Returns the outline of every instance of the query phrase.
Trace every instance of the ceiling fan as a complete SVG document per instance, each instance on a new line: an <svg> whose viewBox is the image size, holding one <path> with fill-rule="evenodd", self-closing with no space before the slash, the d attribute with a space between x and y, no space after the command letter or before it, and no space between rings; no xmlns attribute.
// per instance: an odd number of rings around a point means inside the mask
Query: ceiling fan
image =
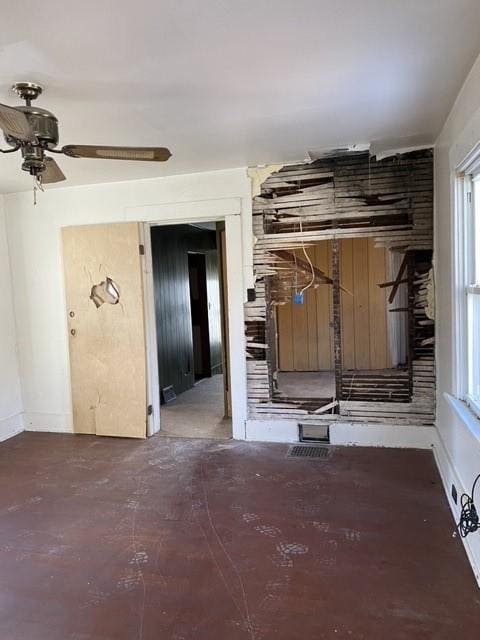
<svg viewBox="0 0 480 640"><path fill-rule="evenodd" d="M126 147L99 145L68 145L56 150L59 138L58 129L58 121L54 114L44 109L32 106L32 102L42 93L42 87L35 83L17 82L11 88L20 98L26 102L26 106L11 107L0 103L0 127L3 131L6 142L13 149L4 150L0 149L0 153L12 153L20 150L23 158L22 169L32 175L39 185L64 181L66 177L54 159L45 153L62 154L73 158L108 159L159 162L168 160L172 153L165 147Z"/></svg>

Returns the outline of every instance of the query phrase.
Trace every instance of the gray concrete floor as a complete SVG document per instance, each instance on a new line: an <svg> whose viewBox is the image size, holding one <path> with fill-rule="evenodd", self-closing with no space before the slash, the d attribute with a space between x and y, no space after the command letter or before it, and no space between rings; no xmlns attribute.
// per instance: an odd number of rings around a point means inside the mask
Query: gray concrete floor
<svg viewBox="0 0 480 640"><path fill-rule="evenodd" d="M335 396L335 376L334 371L316 371L314 372L278 372L278 392L287 397L294 398L325 398Z"/></svg>
<svg viewBox="0 0 480 640"><path fill-rule="evenodd" d="M165 436L196 438L229 439L232 434L231 419L224 419L224 398L223 375L219 374L203 380L190 389L179 395L174 401L161 406L160 416L161 424L161 434Z"/></svg>

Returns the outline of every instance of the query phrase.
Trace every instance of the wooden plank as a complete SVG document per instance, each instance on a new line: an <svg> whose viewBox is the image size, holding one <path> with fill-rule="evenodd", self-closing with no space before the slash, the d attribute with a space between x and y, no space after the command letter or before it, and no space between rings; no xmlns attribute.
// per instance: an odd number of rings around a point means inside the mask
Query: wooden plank
<svg viewBox="0 0 480 640"><path fill-rule="evenodd" d="M374 240L370 238L368 242L369 280L369 333L370 355L370 365L372 369L383 368L388 368L392 365L387 342L387 315L386 292L377 287L376 282L385 280L387 268L386 262L387 258L385 249L374 247Z"/></svg>
<svg viewBox="0 0 480 640"><path fill-rule="evenodd" d="M283 261L292 266L299 271L308 274L309 277L314 277L313 284L321 284L325 283L332 284L332 280L328 277L326 273L314 265L311 255L310 258L312 261L313 271L312 275L312 268L308 262L301 255L292 254L291 252L280 250L270 252L278 257Z"/></svg>
<svg viewBox="0 0 480 640"><path fill-rule="evenodd" d="M371 368L370 350L370 333L368 329L369 317L369 283L368 272L369 268L368 255L368 239L356 239L353 243L353 270L354 292L354 320L355 342L355 368L362 369L367 369Z"/></svg>
<svg viewBox="0 0 480 640"><path fill-rule="evenodd" d="M332 316L334 336L334 359L335 377L336 399L341 399L342 395L342 335L341 312L341 294L339 285L340 277L340 244L338 240L334 239L331 244L332 260L332 275L334 282L332 297Z"/></svg>
<svg viewBox="0 0 480 640"><path fill-rule="evenodd" d="M400 266L399 270L388 299L389 304L392 304L402 280L404 280L403 276L406 271L407 267L407 255L405 255L403 260Z"/></svg>
<svg viewBox="0 0 480 640"><path fill-rule="evenodd" d="M318 342L317 329L318 323L316 299L320 291L326 290L330 287L324 285L316 288L309 288L304 293L304 304L307 321L307 343L308 371L315 371L319 369L318 354ZM307 249L309 257L313 265L315 262L315 257L316 245Z"/></svg>
<svg viewBox="0 0 480 640"><path fill-rule="evenodd" d="M294 359L293 354L294 350L293 345L292 305L291 301L290 303L283 305L277 307L277 321L279 337L279 364L280 370L287 371L292 371L294 366Z"/></svg>
<svg viewBox="0 0 480 640"><path fill-rule="evenodd" d="M293 371L308 371L308 327L307 308L305 302L302 304L297 304L291 303L292 315L293 341L293 346L294 350L293 355Z"/></svg>
<svg viewBox="0 0 480 640"><path fill-rule="evenodd" d="M315 294L317 325L316 329L317 341L317 351L318 369L323 370L328 370L333 368L333 338L331 326L332 312L332 291L331 287L318 287ZM330 263L331 257L331 243L327 241L316 245L315 254L316 265L326 273L330 273L331 267Z"/></svg>
<svg viewBox="0 0 480 640"><path fill-rule="evenodd" d="M342 331L342 345L343 369L351 369L355 368L355 341L354 318L354 301L355 295L353 273L353 239L344 239L340 241L340 277L345 287L353 292L353 296L349 296L342 292L341 297Z"/></svg>

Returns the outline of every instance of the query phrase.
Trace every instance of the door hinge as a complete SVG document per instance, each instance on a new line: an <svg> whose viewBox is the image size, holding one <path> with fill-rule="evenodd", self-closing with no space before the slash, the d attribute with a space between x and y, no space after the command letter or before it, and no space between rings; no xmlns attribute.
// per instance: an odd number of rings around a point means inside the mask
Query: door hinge
<svg viewBox="0 0 480 640"><path fill-rule="evenodd" d="M148 405L147 410L147 416L149 416L153 415L153 405L149 404L151 405Z"/></svg>
<svg viewBox="0 0 480 640"><path fill-rule="evenodd" d="M472 202L472 192L470 191L468 191L466 195L467 195L467 201L470 205Z"/></svg>
<svg viewBox="0 0 480 640"><path fill-rule="evenodd" d="M145 255L145 248L144 244L139 244L139 254L141 255Z"/></svg>

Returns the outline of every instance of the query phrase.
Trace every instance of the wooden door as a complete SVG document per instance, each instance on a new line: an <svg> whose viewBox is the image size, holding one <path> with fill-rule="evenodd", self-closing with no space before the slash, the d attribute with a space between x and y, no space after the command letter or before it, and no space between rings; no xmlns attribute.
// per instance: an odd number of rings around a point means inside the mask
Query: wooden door
<svg viewBox="0 0 480 640"><path fill-rule="evenodd" d="M74 431L80 433L125 437L146 438L147 392L142 263L139 249L141 228L138 223L117 223L64 228L62 232L68 326Z"/></svg>

